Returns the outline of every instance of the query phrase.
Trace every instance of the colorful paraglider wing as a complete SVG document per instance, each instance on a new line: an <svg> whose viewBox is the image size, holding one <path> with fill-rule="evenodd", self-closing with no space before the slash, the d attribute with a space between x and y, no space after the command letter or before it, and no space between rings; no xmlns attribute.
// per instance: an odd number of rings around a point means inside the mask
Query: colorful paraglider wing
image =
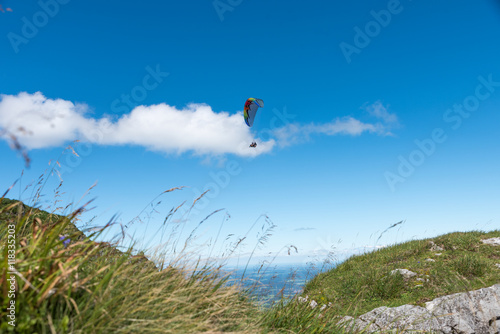
<svg viewBox="0 0 500 334"><path fill-rule="evenodd" d="M263 107L264 104L262 100L253 98L249 98L246 102L244 108L244 116L246 124L250 127L252 126L255 118L255 116L259 107Z"/></svg>
<svg viewBox="0 0 500 334"><path fill-rule="evenodd" d="M249 98L245 103L244 108L244 116L245 122L248 126L252 126L249 123L249 114L250 106L252 103L254 99L253 98Z"/></svg>

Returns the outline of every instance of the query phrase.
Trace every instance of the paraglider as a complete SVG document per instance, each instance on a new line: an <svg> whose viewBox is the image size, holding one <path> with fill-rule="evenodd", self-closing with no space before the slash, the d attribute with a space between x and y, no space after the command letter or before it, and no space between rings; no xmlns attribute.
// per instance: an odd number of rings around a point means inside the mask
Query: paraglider
<svg viewBox="0 0 500 334"><path fill-rule="evenodd" d="M264 107L264 102L260 99L250 98L245 102L244 109L244 115L245 123L250 127L254 126L253 125L256 114L259 107L261 108ZM255 141L250 144L250 147L254 148L258 145Z"/></svg>

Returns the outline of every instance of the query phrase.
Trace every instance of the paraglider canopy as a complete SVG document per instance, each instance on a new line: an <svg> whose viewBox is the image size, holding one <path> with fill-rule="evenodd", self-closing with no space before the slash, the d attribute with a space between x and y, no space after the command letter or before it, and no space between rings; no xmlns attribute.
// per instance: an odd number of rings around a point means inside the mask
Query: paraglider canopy
<svg viewBox="0 0 500 334"><path fill-rule="evenodd" d="M245 123L250 127L252 127L257 111L259 107L264 107L264 103L262 99L248 98L244 106L244 115Z"/></svg>

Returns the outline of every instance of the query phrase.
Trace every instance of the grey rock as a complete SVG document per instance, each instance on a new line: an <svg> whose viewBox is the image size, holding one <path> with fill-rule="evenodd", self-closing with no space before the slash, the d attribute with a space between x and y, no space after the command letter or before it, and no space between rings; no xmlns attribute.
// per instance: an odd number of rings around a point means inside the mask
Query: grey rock
<svg viewBox="0 0 500 334"><path fill-rule="evenodd" d="M497 325L497 318L500 319L500 285L498 284L491 287L485 288L464 293L459 293L438 298L426 303L426 309L433 313L433 315L438 317L441 324L443 333L497 333L500 329Z"/></svg>
<svg viewBox="0 0 500 334"><path fill-rule="evenodd" d="M430 250L433 251L444 251L444 248L441 247L437 245L432 241L429 242L431 246Z"/></svg>
<svg viewBox="0 0 500 334"><path fill-rule="evenodd" d="M345 316L339 320L337 324L339 325L343 325L347 327L351 327L350 326L355 320L355 318L351 316Z"/></svg>
<svg viewBox="0 0 500 334"><path fill-rule="evenodd" d="M313 310L317 305L318 307L318 304L315 300L311 300L310 304L309 305Z"/></svg>
<svg viewBox="0 0 500 334"><path fill-rule="evenodd" d="M483 243L486 244L492 245L495 246L499 246L500 244L500 238L498 237L494 237L496 238L491 238L482 240Z"/></svg>
<svg viewBox="0 0 500 334"><path fill-rule="evenodd" d="M405 305L393 308L385 307L380 307L362 315L355 319L345 316L341 321L347 327L353 327L358 331L369 333L379 332L386 333L391 332L406 333L416 331L430 333L457 334L495 334L500 332L500 283L494 286L473 291L440 297L426 303L425 307L410 305Z"/></svg>
<svg viewBox="0 0 500 334"><path fill-rule="evenodd" d="M355 322L354 326L359 330L364 330L369 333L380 331L386 332L390 330L406 331L427 330L435 328L439 328L439 323L426 308L418 306L408 305L405 305L393 308L380 307L369 312L359 317Z"/></svg>
<svg viewBox="0 0 500 334"><path fill-rule="evenodd" d="M417 275L416 273L406 269L396 269L391 271L391 275L398 273L399 273L406 279L408 279L412 277Z"/></svg>

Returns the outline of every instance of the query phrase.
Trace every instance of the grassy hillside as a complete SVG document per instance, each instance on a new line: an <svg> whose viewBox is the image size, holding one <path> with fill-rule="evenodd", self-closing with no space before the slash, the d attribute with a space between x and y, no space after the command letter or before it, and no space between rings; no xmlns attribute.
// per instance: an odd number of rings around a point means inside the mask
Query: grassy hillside
<svg viewBox="0 0 500 334"><path fill-rule="evenodd" d="M306 286L305 291L312 298L316 298L337 304L337 312L341 314L362 314L380 306L397 306L407 304L422 304L436 297L492 285L500 281L500 269L494 265L500 262L500 248L482 243L481 240L493 237L500 237L500 231L485 233L477 231L465 233L458 232L444 235L433 239L412 241L379 250L362 256L352 257L330 272L319 275ZM390 274L394 269L406 269L416 273L414 277L406 279L400 274ZM430 241L443 250L430 250L434 246Z"/></svg>
<svg viewBox="0 0 500 334"><path fill-rule="evenodd" d="M303 333L314 331L320 332L338 322L341 317L346 315L355 316L360 315L380 306L394 307L406 304L420 305L437 297L455 293L478 289L500 283L500 268L495 265L500 262L500 246L485 245L481 240L500 236L500 231L496 230L488 233L477 231L464 233L456 232L429 239L411 241L378 250L374 252L350 258L332 270L318 275L307 284L301 297L288 304L275 307L266 318L273 327L296 331L301 327ZM408 279L399 273L390 274L394 269L407 269L417 274ZM333 332L342 330L331 328Z"/></svg>
<svg viewBox="0 0 500 334"><path fill-rule="evenodd" d="M14 328L6 323L7 285L10 269L7 262L7 246L8 224L15 224L16 256L15 268L18 272L16 300L16 333L198 333L202 332L275 333L345 333L336 324L343 315L356 316L380 306L397 306L405 304L421 304L439 296L481 288L500 282L500 269L495 264L500 262L500 247L483 244L480 240L500 236L500 231L484 232L452 233L431 239L411 241L350 258L332 270L318 275L307 284L302 295L290 300L283 300L270 308L264 309L257 307L238 287L225 285L226 279L215 265L199 263L194 269L185 264L197 254L181 254L179 258L168 264L157 259L154 263L130 248L122 251L113 244L93 241L99 232L82 234L74 223L82 209L78 209L66 216L51 214L9 199L0 199L0 232L2 260L0 266L0 282L3 289L0 332L13 332ZM418 274L410 279L390 272L396 269L407 269Z"/></svg>
<svg viewBox="0 0 500 334"><path fill-rule="evenodd" d="M256 309L238 289L224 285L224 279L216 268L204 265L194 268L184 267L180 258L175 267L159 263L155 264L141 255L135 255L131 249L121 252L114 245L91 241L92 236L86 237L71 223L78 215L79 209L66 217L47 213L10 200L2 199L0 205L0 230L2 259L0 269L0 283L3 288L0 332L39 333L179 333L226 331L253 332L257 322L254 317ZM16 259L15 268L18 272L16 302L16 327L9 326L5 320L7 315L7 279L11 270L7 263L7 227L10 223L16 225ZM67 236L71 241L66 246L60 236Z"/></svg>

